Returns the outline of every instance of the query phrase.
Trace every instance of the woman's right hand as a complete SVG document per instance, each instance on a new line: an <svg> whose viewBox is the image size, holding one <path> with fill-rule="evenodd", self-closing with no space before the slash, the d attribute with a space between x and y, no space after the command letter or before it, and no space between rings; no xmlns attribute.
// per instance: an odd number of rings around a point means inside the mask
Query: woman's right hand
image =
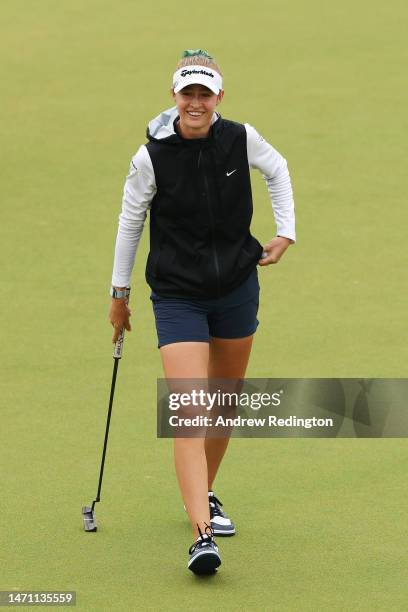
<svg viewBox="0 0 408 612"><path fill-rule="evenodd" d="M111 324L114 328L114 332L112 337L112 341L115 345L124 326L127 331L131 331L131 325L129 319L132 313L128 306L125 298L112 298L112 300L109 312L109 319Z"/></svg>

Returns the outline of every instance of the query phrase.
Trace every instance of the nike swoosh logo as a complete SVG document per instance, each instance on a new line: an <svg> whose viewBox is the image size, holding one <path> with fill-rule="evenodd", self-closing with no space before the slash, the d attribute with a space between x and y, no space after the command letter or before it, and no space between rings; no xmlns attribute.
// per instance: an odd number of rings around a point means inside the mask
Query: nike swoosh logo
<svg viewBox="0 0 408 612"><path fill-rule="evenodd" d="M228 177L233 174L233 173L237 171L237 169L234 169L234 170L230 172L226 172L226 176Z"/></svg>

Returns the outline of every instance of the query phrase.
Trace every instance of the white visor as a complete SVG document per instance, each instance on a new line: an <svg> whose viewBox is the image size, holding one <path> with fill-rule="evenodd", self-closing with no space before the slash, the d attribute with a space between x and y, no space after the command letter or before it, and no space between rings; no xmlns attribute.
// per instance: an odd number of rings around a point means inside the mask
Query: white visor
<svg viewBox="0 0 408 612"><path fill-rule="evenodd" d="M200 65L193 65L189 66L186 66L179 69L173 74L173 89L175 94L186 86L194 84L200 84L208 88L217 95L222 88L222 78L220 74L211 68Z"/></svg>

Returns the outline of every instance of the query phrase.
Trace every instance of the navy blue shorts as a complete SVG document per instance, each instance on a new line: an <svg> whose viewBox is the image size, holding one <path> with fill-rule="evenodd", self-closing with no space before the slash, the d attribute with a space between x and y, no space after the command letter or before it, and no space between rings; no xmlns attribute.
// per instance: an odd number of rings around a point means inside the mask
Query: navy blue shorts
<svg viewBox="0 0 408 612"><path fill-rule="evenodd" d="M256 267L246 281L227 295L219 298L206 299L196 298L179 298L161 297L152 291L150 298L152 302L155 317L159 348L167 344L179 342L209 342L211 337L227 339L247 337L255 332L259 323L257 316L259 301L259 285Z"/></svg>

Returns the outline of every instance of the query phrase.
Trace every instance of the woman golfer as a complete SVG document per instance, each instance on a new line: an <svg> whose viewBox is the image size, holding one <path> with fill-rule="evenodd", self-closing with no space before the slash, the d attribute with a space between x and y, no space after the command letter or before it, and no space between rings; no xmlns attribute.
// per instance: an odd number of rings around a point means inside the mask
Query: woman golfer
<svg viewBox="0 0 408 612"><path fill-rule="evenodd" d="M223 119L216 110L224 96L222 73L212 57L202 50L184 52L173 76L171 93L175 106L161 113L148 124L148 143L141 146L132 159L125 184L115 251L109 318L114 328L113 343L117 340L122 328L131 331L127 296L136 252L148 210L150 214L150 250L146 266L146 279L152 291L151 296L164 372L166 379L211 378L244 378L256 329L259 297L257 267L277 263L288 246L295 241L294 206L292 191L286 160L249 125ZM220 554L213 537L235 535L235 526L214 494L213 483L230 438L175 438L174 442L175 467L182 497L193 529L194 543L190 546L188 568L196 574L213 573L221 563ZM267 184L277 229L276 236L263 246L249 233L253 209L249 168L260 169Z"/></svg>

